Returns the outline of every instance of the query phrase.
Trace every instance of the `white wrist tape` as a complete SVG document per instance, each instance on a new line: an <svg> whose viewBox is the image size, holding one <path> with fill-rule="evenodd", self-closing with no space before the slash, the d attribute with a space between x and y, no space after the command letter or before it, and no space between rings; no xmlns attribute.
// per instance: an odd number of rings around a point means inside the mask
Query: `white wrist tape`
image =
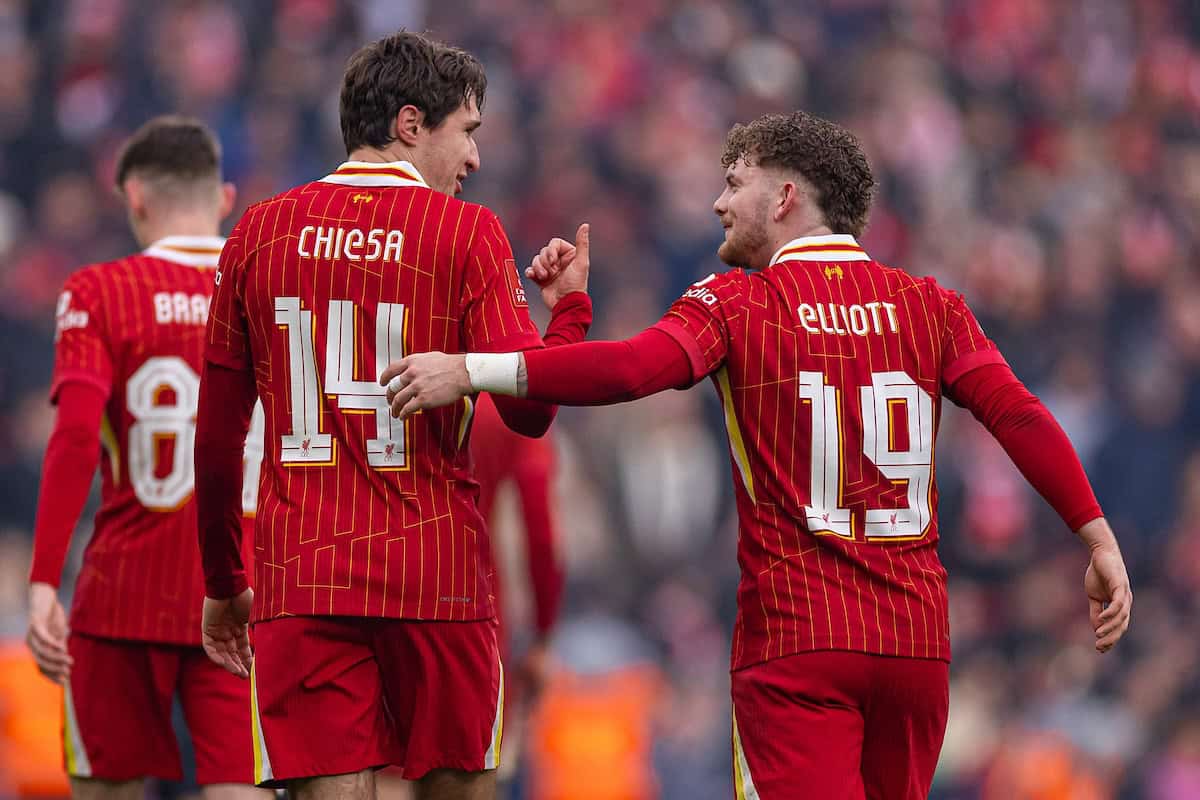
<svg viewBox="0 0 1200 800"><path fill-rule="evenodd" d="M520 360L520 353L491 354L469 353L465 355L465 365L474 391L485 391L498 394L517 396L518 392L517 379Z"/></svg>

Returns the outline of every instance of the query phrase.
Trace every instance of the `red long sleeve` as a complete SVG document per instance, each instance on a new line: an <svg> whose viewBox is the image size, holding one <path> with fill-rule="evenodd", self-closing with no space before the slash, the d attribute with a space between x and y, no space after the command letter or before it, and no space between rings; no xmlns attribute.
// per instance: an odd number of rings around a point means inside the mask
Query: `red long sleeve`
<svg viewBox="0 0 1200 800"><path fill-rule="evenodd" d="M951 399L971 412L999 442L1026 479L1046 500L1073 531L1102 513L1082 466L1066 434L1036 396L1029 392L1006 364L990 364L967 372L952 385Z"/></svg>
<svg viewBox="0 0 1200 800"><path fill-rule="evenodd" d="M62 385L57 394L58 409L54 429L49 440L43 463L35 528L34 549L30 577L30 582L41 582L58 586L72 534L84 507L100 457L100 429L108 394L92 381L68 381Z"/></svg>
<svg viewBox="0 0 1200 800"><path fill-rule="evenodd" d="M555 529L551 501L554 467L553 447L547 445L535 452L527 448L513 468L513 474L520 498L527 543L527 559L535 612L535 627L538 634L544 636L554 627L559 610L564 584L563 569L557 554Z"/></svg>
<svg viewBox="0 0 1200 800"><path fill-rule="evenodd" d="M217 599L231 598L247 589L248 581L241 553L243 528L241 500L244 444L256 395L255 383L251 371L231 369L206 360L200 388L195 446L196 493L199 537L207 596Z"/></svg>
<svg viewBox="0 0 1200 800"><path fill-rule="evenodd" d="M543 340L547 347L558 347L582 341L586 336L592 320L592 304L589 296L582 292L573 292L560 300L555 306ZM531 399L494 395L495 406L506 426L515 432L535 439L545 434L557 413L557 408L552 404Z"/></svg>
<svg viewBox="0 0 1200 800"><path fill-rule="evenodd" d="M689 386L693 380L691 364L685 351L670 335L652 327L629 339L617 342L590 342L526 352L525 359L529 398L568 405L603 405L634 400L668 389Z"/></svg>

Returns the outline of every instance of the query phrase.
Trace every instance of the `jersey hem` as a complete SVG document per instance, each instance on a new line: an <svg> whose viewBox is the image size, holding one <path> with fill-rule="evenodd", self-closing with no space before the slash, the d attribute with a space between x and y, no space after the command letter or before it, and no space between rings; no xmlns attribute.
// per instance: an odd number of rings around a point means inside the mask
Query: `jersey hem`
<svg viewBox="0 0 1200 800"><path fill-rule="evenodd" d="M730 673L737 672L764 663L807 653L818 652L847 652L886 658L897 658L951 662L950 654L926 656L849 647L830 645L801 648L777 655L753 659L731 660ZM914 646L921 647L926 643L917 642Z"/></svg>

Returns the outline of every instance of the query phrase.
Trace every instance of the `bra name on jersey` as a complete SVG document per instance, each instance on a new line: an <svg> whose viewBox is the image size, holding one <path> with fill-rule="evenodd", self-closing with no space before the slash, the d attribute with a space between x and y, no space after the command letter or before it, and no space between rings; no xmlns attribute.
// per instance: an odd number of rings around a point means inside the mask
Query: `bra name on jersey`
<svg viewBox="0 0 1200 800"><path fill-rule="evenodd" d="M895 304L884 302L871 302L861 305L857 304L847 305L831 303L820 303L813 305L806 303L800 304L797 310L801 324L808 333L817 333L864 336L870 333L878 335L884 333L884 317L889 331L896 334L899 330Z"/></svg>
<svg viewBox="0 0 1200 800"><path fill-rule="evenodd" d="M153 294L153 301L155 308L155 321L159 324L169 324L206 325L208 317L211 298L208 294L187 294L183 292L161 292Z"/></svg>
<svg viewBox="0 0 1200 800"><path fill-rule="evenodd" d="M357 228L314 226L309 225L301 229L297 249L299 255L306 258L328 259L341 258L352 261L380 261L399 262L402 248L403 236L402 231L374 228L367 231Z"/></svg>

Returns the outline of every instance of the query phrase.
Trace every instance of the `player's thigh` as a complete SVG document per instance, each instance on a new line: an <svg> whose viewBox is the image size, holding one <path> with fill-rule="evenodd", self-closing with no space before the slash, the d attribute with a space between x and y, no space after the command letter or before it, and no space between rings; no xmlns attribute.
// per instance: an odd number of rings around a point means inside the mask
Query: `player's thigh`
<svg viewBox="0 0 1200 800"><path fill-rule="evenodd" d="M376 795L377 800L414 800L415 783L402 777L402 770L398 767L381 770L375 774Z"/></svg>
<svg viewBox="0 0 1200 800"><path fill-rule="evenodd" d="M176 781L182 776L181 760L171 721L172 703L179 668L178 651L174 647L72 634L67 644L74 661L71 677L65 688L64 717L64 758L69 776L118 783L151 776Z"/></svg>
<svg viewBox="0 0 1200 800"><path fill-rule="evenodd" d="M273 800L276 796L274 789L261 788L245 783L218 783L201 786L201 795L204 800Z"/></svg>
<svg viewBox="0 0 1200 800"><path fill-rule="evenodd" d="M805 796L825 800L860 800L865 796L860 771L864 726L860 696L865 682L847 653L817 652L793 655L738 670L731 677L734 723L733 731L735 795L738 800L756 796L764 800L782 800Z"/></svg>
<svg viewBox="0 0 1200 800"><path fill-rule="evenodd" d="M434 770L447 769L466 773L494 770L500 763L503 732L503 710L502 671L494 625L490 620L462 622L387 620L382 623L375 644L385 691L403 753L400 763L405 777L416 781Z"/></svg>
<svg viewBox="0 0 1200 800"><path fill-rule="evenodd" d="M187 649L181 656L182 666L178 689L186 723L192 739L196 762L196 781L204 787L231 784L254 784L254 750L252 737L250 684L211 661L200 647ZM207 793L209 800L217 800L216 794L228 800L235 800L245 792L232 787ZM247 797L264 796L252 793Z"/></svg>
<svg viewBox="0 0 1200 800"><path fill-rule="evenodd" d="M252 636L255 652L250 686L255 782L279 787L289 780L350 775L395 761L398 757L398 745L391 730L372 644L372 632L378 620L343 617L287 617L256 624Z"/></svg>
<svg viewBox="0 0 1200 800"><path fill-rule="evenodd" d="M866 719L862 770L868 800L923 800L928 796L945 732L949 701L948 663L932 659L891 658L873 657L876 662L871 683L872 691Z"/></svg>
<svg viewBox="0 0 1200 800"><path fill-rule="evenodd" d="M375 774L373 770L364 770L354 773L293 780L288 782L288 797L294 800L376 800Z"/></svg>
<svg viewBox="0 0 1200 800"><path fill-rule="evenodd" d="M72 800L144 800L145 784L144 778L125 781L108 781L100 779L71 777L70 782Z"/></svg>
<svg viewBox="0 0 1200 800"><path fill-rule="evenodd" d="M497 792L497 770L481 772L466 772L458 770L434 769L416 782L415 800L495 800Z"/></svg>

